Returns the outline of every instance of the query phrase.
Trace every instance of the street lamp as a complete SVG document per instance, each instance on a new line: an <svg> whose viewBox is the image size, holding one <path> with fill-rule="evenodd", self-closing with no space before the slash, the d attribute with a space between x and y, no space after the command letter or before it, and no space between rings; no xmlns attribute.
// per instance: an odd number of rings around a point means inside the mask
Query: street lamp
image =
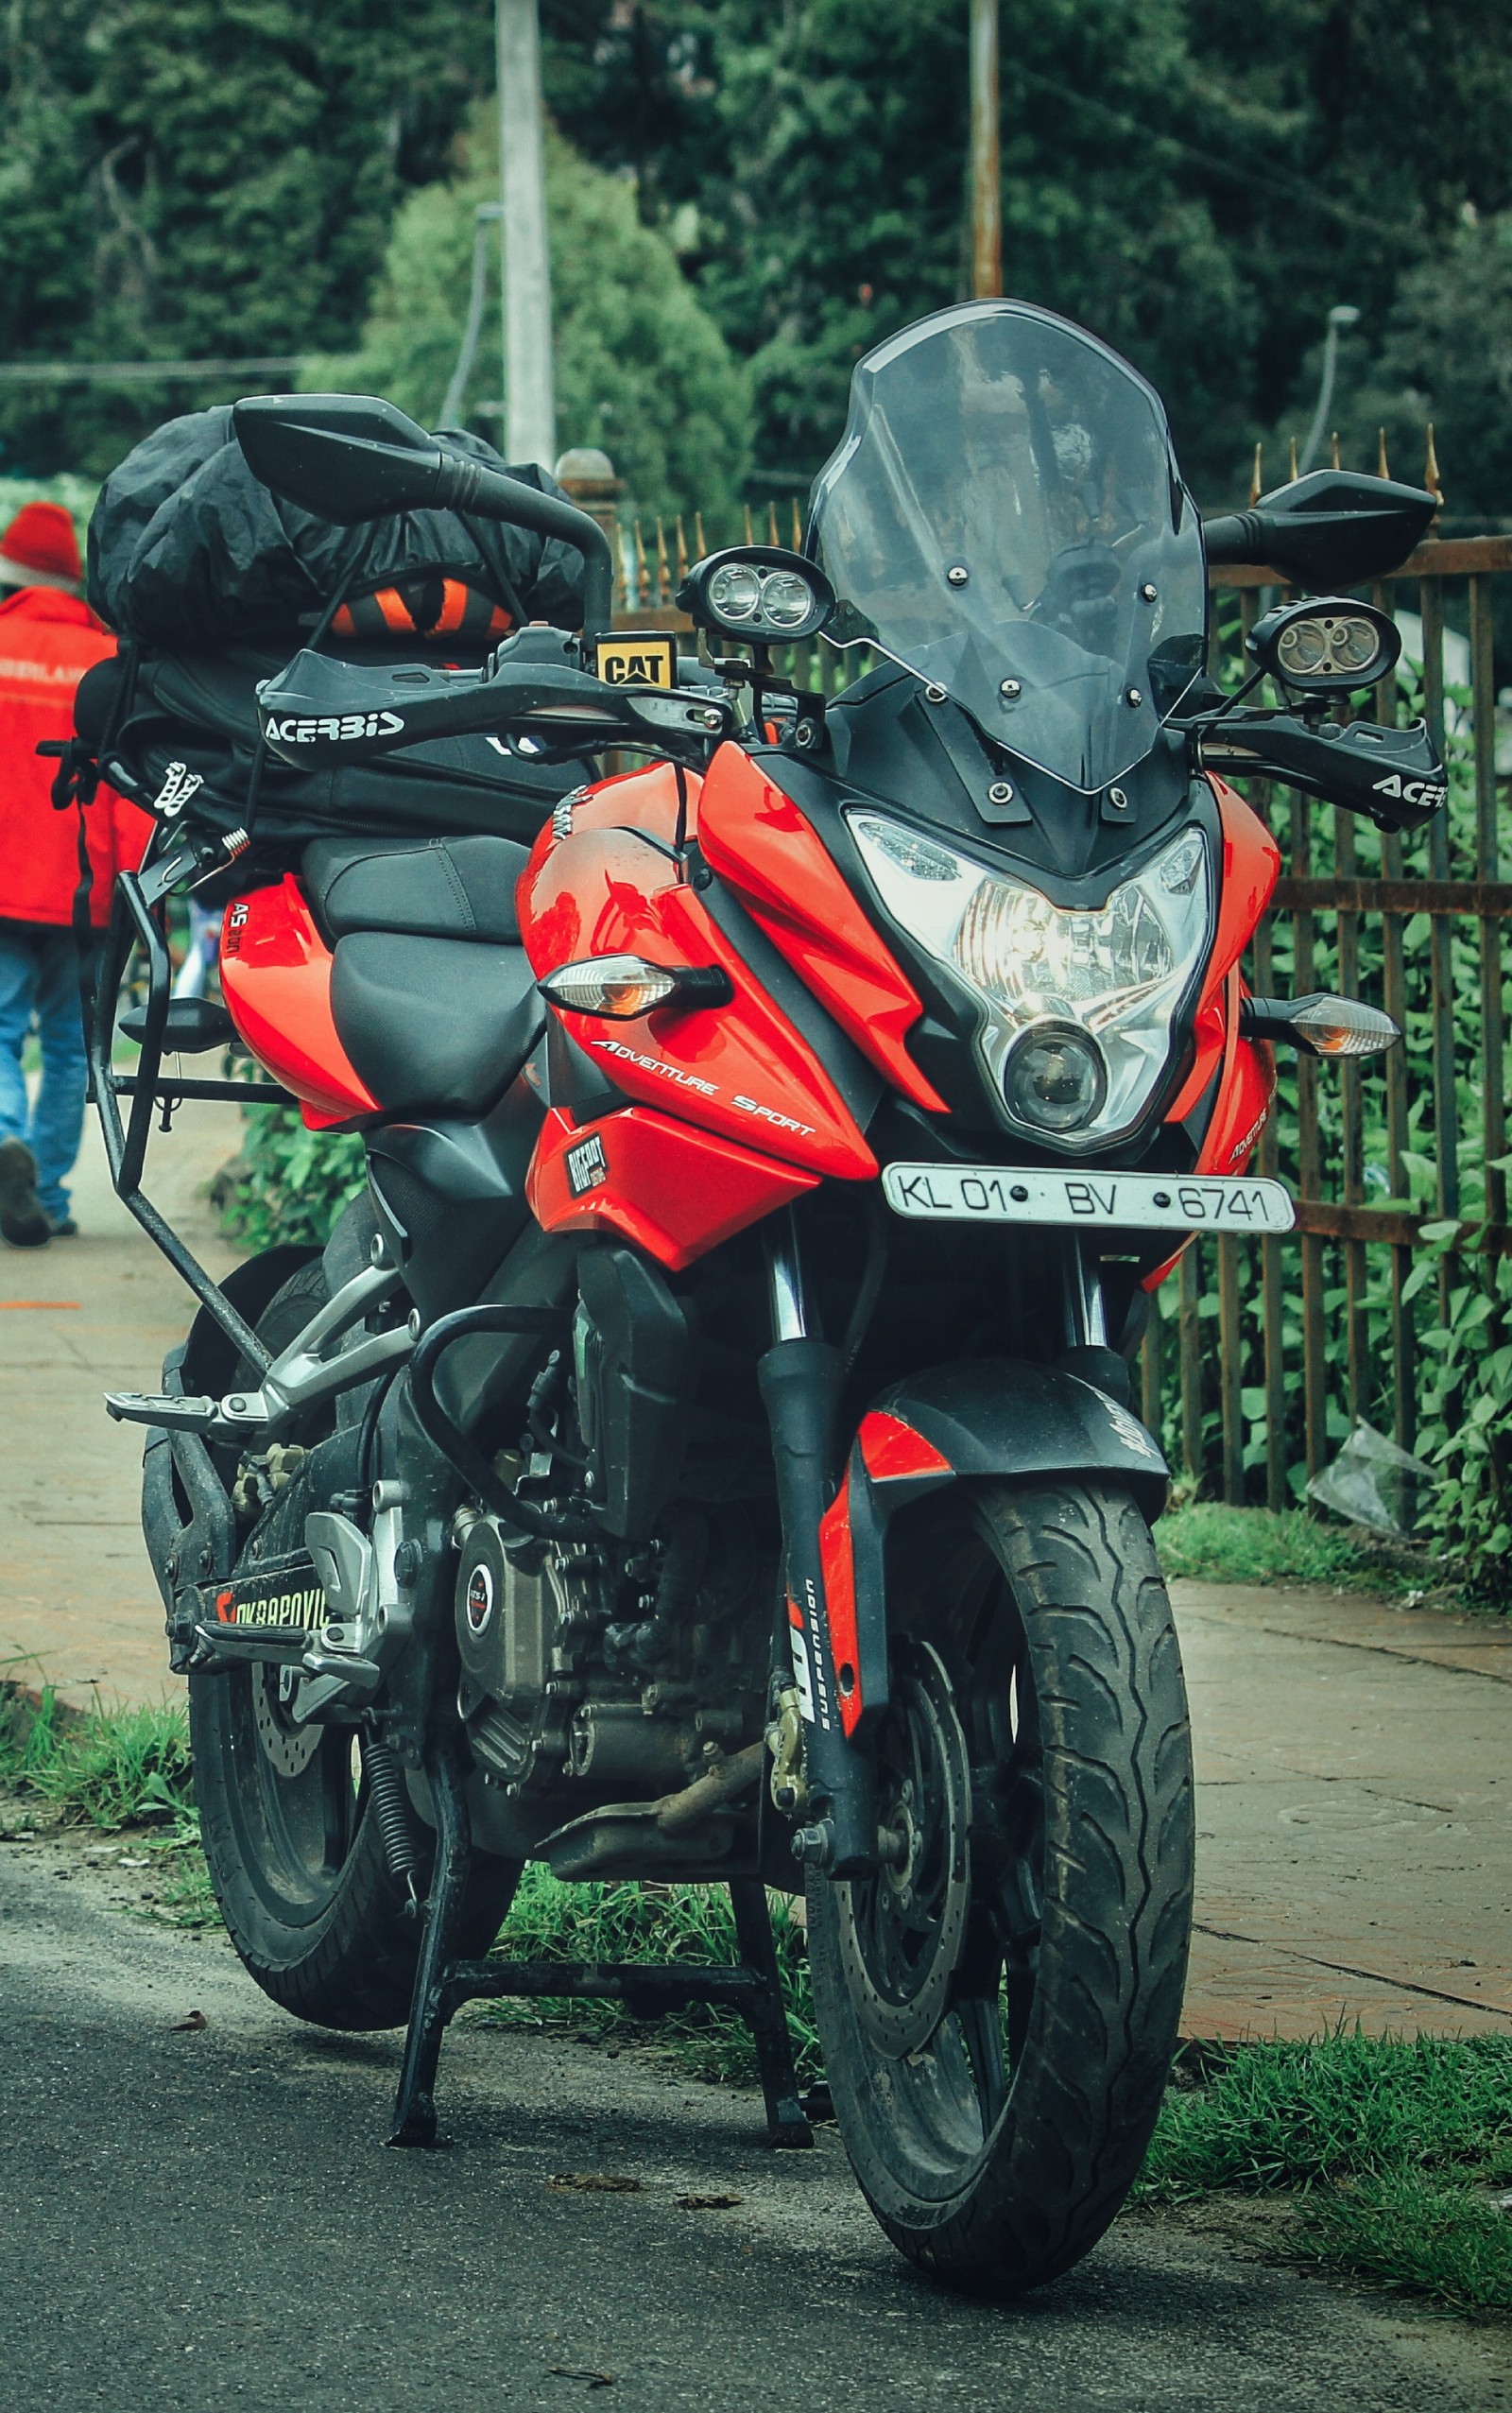
<svg viewBox="0 0 1512 2413"><path fill-rule="evenodd" d="M1329 310L1322 375L1316 409L1298 463L1298 475L1305 474L1313 466L1321 445L1331 408L1335 380L1340 330L1357 324L1361 316L1360 309L1351 305L1338 305Z"/></svg>

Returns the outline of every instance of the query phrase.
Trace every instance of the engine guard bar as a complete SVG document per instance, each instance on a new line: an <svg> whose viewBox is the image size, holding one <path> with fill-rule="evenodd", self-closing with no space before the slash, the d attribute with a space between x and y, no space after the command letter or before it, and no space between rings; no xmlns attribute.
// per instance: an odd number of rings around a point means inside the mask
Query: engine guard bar
<svg viewBox="0 0 1512 2413"><path fill-rule="evenodd" d="M520 1497L504 1483L491 1464L442 1407L435 1390L435 1375L441 1355L455 1342L472 1336L491 1333L554 1336L564 1332L567 1319L563 1311L547 1307L486 1303L459 1310L439 1319L421 1336L409 1366L410 1395L417 1421L429 1440L490 1510L522 1542L534 1538L586 1542L602 1540L602 1529L586 1516L554 1510Z"/></svg>
<svg viewBox="0 0 1512 2413"><path fill-rule="evenodd" d="M112 1186L118 1198L260 1377L271 1362L267 1352L222 1290L141 1189L154 1109L162 1107L164 1129L173 1111L185 1099L297 1104L290 1092L274 1083L192 1078L163 1074L163 1040L171 996L172 964L157 907L149 904L138 874L122 872L116 878L111 912L89 993L86 1029L89 1100L98 1111ZM112 1060L120 991L132 947L141 945L148 984L139 1063L134 1073L117 1074ZM123 1122L119 1100L129 1099L129 1117Z"/></svg>

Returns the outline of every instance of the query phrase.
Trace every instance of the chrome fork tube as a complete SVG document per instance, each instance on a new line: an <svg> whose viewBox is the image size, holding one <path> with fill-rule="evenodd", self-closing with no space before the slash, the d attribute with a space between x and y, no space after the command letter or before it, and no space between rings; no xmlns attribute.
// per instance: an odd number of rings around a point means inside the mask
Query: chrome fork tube
<svg viewBox="0 0 1512 2413"><path fill-rule="evenodd" d="M768 1220L764 1232L766 1254L773 1338L777 1342L809 1338L810 1327L796 1218L791 1206Z"/></svg>
<svg viewBox="0 0 1512 2413"><path fill-rule="evenodd" d="M1081 1236L1073 1230L1063 1234L1065 1321L1068 1347L1108 1346L1101 1271L1096 1262L1086 1255Z"/></svg>

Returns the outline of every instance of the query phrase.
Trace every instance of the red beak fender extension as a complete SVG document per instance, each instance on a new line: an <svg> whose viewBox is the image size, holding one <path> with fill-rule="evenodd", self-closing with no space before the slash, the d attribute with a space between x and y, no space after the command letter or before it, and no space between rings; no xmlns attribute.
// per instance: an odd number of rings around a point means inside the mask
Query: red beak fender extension
<svg viewBox="0 0 1512 2413"><path fill-rule="evenodd" d="M982 1476L1028 1481L1043 1476L1112 1475L1126 1481L1147 1517L1157 1517L1165 1507L1170 1473L1155 1440L1132 1412L1081 1378L1061 1370L1018 1361L978 1359L915 1377L882 1395L863 1418L850 1448L840 1488L822 1519L819 1533L824 1596L843 1730L849 1741L867 1737L887 1707L888 1688L885 1562L885 1529L893 1514L950 1482Z"/></svg>

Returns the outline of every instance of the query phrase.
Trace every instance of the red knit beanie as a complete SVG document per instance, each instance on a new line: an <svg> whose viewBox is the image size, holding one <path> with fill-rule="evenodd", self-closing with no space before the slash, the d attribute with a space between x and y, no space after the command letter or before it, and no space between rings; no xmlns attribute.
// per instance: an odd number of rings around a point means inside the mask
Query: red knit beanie
<svg viewBox="0 0 1512 2413"><path fill-rule="evenodd" d="M82 566L72 516L63 506L46 501L34 501L24 506L0 539L0 586L40 585L77 595L82 589Z"/></svg>

